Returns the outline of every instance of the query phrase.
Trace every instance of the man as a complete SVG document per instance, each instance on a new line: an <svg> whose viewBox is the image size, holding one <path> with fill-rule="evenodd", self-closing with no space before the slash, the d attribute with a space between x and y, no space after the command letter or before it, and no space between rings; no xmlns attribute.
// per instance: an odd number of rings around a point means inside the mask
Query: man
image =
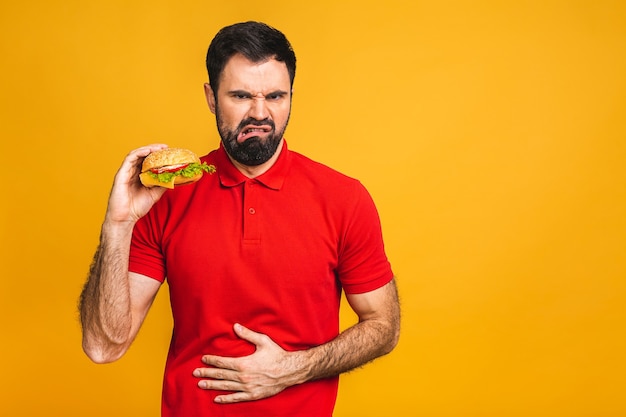
<svg viewBox="0 0 626 417"><path fill-rule="evenodd" d="M296 62L294 51L282 33L262 23L246 22L223 28L212 41L206 58L210 82L204 87L210 110L215 114L222 145L201 160L217 167L217 173L204 176L199 182L169 190L143 187L137 178L143 158L166 145L151 145L131 151L116 174L101 232L101 240L82 294L80 307L84 350L93 361L103 364L120 358L131 345L164 279L168 280L174 323L174 329L164 375L162 416L331 416L336 397L339 375L391 351L399 338L399 308L394 279L384 251L378 215L369 194L360 183L288 149L283 135L289 119ZM342 289L360 321L339 335L338 316Z"/></svg>

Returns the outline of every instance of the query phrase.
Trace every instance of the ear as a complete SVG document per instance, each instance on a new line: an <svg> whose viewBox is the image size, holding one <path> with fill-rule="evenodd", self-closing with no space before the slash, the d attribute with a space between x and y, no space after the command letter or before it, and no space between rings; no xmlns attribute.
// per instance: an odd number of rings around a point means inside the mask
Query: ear
<svg viewBox="0 0 626 417"><path fill-rule="evenodd" d="M213 91L212 88L209 83L205 83L204 86L204 90L206 99L211 112L214 114L216 113L215 96Z"/></svg>

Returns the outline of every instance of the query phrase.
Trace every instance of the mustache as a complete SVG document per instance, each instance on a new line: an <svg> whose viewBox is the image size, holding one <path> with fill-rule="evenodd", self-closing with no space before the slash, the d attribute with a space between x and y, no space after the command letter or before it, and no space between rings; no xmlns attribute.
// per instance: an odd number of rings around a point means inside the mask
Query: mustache
<svg viewBox="0 0 626 417"><path fill-rule="evenodd" d="M272 120L267 118L263 120L260 120L252 118L247 118L243 120L242 120L238 126L237 128L237 132L240 132L244 127L252 125L255 126L270 126L274 131L275 129L275 124Z"/></svg>

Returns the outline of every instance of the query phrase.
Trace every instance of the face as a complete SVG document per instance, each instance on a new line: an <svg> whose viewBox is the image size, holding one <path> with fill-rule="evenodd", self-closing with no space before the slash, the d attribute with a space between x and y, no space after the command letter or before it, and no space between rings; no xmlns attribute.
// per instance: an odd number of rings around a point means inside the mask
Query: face
<svg viewBox="0 0 626 417"><path fill-rule="evenodd" d="M205 84L205 92L210 109L216 115L218 130L225 148L232 159L246 166L258 166L271 159L280 144L289 119L291 104L291 88L289 75L285 64L273 59L259 63L254 63L238 53L228 61L221 75L218 91L216 97L209 84Z"/></svg>

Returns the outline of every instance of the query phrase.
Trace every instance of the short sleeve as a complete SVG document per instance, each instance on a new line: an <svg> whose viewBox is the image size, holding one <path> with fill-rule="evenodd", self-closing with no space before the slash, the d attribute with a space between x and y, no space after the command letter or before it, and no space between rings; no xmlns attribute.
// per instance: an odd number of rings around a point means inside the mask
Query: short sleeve
<svg viewBox="0 0 626 417"><path fill-rule="evenodd" d="M380 288L392 280L393 273L384 249L383 237L379 215L372 198L365 188L360 182L356 182L356 187L350 213L340 243L338 276L346 293L355 294L368 292Z"/></svg>
<svg viewBox="0 0 626 417"><path fill-rule="evenodd" d="M159 228L157 227L154 212L155 206L152 211L138 221L135 225L131 242L129 261L129 271L141 274L163 282L166 275L165 260L161 249Z"/></svg>

